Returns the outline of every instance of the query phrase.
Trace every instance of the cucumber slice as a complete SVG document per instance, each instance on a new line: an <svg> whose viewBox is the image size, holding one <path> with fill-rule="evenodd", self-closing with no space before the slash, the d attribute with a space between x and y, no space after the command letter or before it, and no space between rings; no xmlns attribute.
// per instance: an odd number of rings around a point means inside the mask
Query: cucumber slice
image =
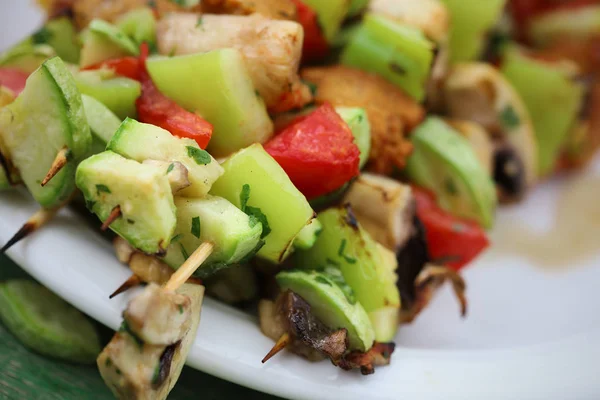
<svg viewBox="0 0 600 400"><path fill-rule="evenodd" d="M294 247L300 249L306 250L311 248L315 243L318 237L322 231L322 225L317 218L311 220L310 223L301 230L294 240Z"/></svg>
<svg viewBox="0 0 600 400"><path fill-rule="evenodd" d="M405 171L409 178L419 185L431 190L436 193L438 201L441 207L454 214L463 217L476 220L485 228L489 228L493 225L495 209L497 204L497 196L494 183L467 140L440 119L436 117L430 117L414 130L412 136L414 151L409 159Z"/></svg>
<svg viewBox="0 0 600 400"><path fill-rule="evenodd" d="M540 176L547 175L553 171L558 157L571 129L574 125L577 119L583 103L584 95L583 87L559 67L538 61L521 54L518 50L513 49L506 52L506 56L502 66L502 73L520 95L531 117L538 145L538 166L537 171Z"/></svg>
<svg viewBox="0 0 600 400"><path fill-rule="evenodd" d="M364 109L360 108L340 107L336 107L336 111L348 125L353 133L355 141L360 151L360 158L359 167L362 169L368 160L371 147L371 128L367 113Z"/></svg>
<svg viewBox="0 0 600 400"><path fill-rule="evenodd" d="M178 196L191 197L203 197L208 193L212 185L224 172L220 164L206 152L200 148L194 140L172 136L168 131L150 124L144 124L131 119L125 119L106 148L127 158L142 162L146 160L171 161L181 162L188 169L188 177L191 185L177 193ZM205 159L198 158L199 155Z"/></svg>
<svg viewBox="0 0 600 400"><path fill-rule="evenodd" d="M7 171L0 165L0 191L8 189L12 187L11 181L13 183L20 182L20 178L15 170L13 172L10 164L8 166L11 170ZM0 108L1 108L13 102L15 97L13 92L7 88L0 86ZM8 154L8 152L3 147L0 134L0 155L2 155L6 162L7 156L1 152L3 151ZM10 180L6 173L11 173Z"/></svg>
<svg viewBox="0 0 600 400"><path fill-rule="evenodd" d="M369 0L350 0L350 7L348 13L348 17L352 17L357 15L363 12L369 4Z"/></svg>
<svg viewBox="0 0 600 400"><path fill-rule="evenodd" d="M81 69L109 59L119 58L131 55L139 55L139 50L135 43L124 33L117 27L105 21L96 19L90 23L86 34L81 52L80 63Z"/></svg>
<svg viewBox="0 0 600 400"><path fill-rule="evenodd" d="M156 21L154 11L149 7L144 7L132 10L118 18L116 22L117 27L121 29L121 31L130 37L139 45L145 42L152 48L156 46Z"/></svg>
<svg viewBox="0 0 600 400"><path fill-rule="evenodd" d="M341 63L378 74L401 88L412 97L419 101L424 99L426 91L426 83L429 78L434 57L435 45L430 41L417 29L400 24L383 16L371 14L367 14L357 32L353 35L341 56Z"/></svg>
<svg viewBox="0 0 600 400"><path fill-rule="evenodd" d="M171 244L164 259L165 263L175 269L179 268L188 257L194 251L203 243L209 241L215 245L213 252L195 274L204 277L210 275L218 270L236 263L256 253L257 246L261 245L262 224L251 221L249 216L241 211L228 201L220 197L210 195L200 199L176 198L175 203L177 210L177 226L175 232L176 241Z"/></svg>
<svg viewBox="0 0 600 400"><path fill-rule="evenodd" d="M265 142L273 135L273 125L268 115L263 101L256 93L241 53L234 49L223 49L205 53L175 57L162 57L147 60L147 68L159 90L185 108L199 113L214 126L214 132L207 149L214 157L223 157L252 144Z"/></svg>
<svg viewBox="0 0 600 400"><path fill-rule="evenodd" d="M66 62L78 65L80 57L80 45L74 25L68 17L62 17L48 21L44 27L32 36L32 41L37 44L46 44L50 46L55 50L57 55Z"/></svg>
<svg viewBox="0 0 600 400"><path fill-rule="evenodd" d="M24 344L31 349L44 355L78 363L93 363L100 352L100 339L92 323L80 312L44 287L32 281L20 280L15 280L0 284L0 318L6 327Z"/></svg>
<svg viewBox="0 0 600 400"><path fill-rule="evenodd" d="M76 180L77 186L83 193L88 209L93 212L104 222L118 205L122 215L111 224L110 228L136 248L148 254L164 254L171 241L176 225L176 211L169 181L164 169L126 159L110 151L106 151L84 160L77 169Z"/></svg>
<svg viewBox="0 0 600 400"><path fill-rule="evenodd" d="M318 17L319 22L327 41L331 43L334 39L350 9L350 0L330 0L326 1L318 0L303 0L304 3L315 11Z"/></svg>
<svg viewBox="0 0 600 400"><path fill-rule="evenodd" d="M34 45L30 40L26 40L4 53L0 57L0 67L8 67L17 69L29 74L36 70L45 61L50 58L55 56L56 54L53 48L45 44Z"/></svg>
<svg viewBox="0 0 600 400"><path fill-rule="evenodd" d="M44 207L55 207L65 201L75 188L74 176L77 163L90 154L92 141L80 94L71 75L60 58L56 57L47 61L27 79L26 88L15 101L3 109L0 118L0 134L14 164L18 169L25 184L35 199ZM41 187L40 182L46 175L59 151L68 148L68 162L45 187Z"/></svg>
<svg viewBox="0 0 600 400"><path fill-rule="evenodd" d="M121 119L128 117L134 117L137 115L136 106L136 100L141 94L141 84L137 81L122 77L114 77L113 71L101 70L94 71L84 71L74 74L78 89L84 94L91 96L102 103Z"/></svg>
<svg viewBox="0 0 600 400"><path fill-rule="evenodd" d="M336 283L325 274L314 271L292 271L288 272L281 272L275 277L282 291L290 290L296 293L310 304L313 315L330 328L335 329L347 328L349 344L352 350L366 351L371 347L375 338L371 323L365 310L359 302L350 303L344 293Z"/></svg>
<svg viewBox="0 0 600 400"><path fill-rule="evenodd" d="M368 312L387 306L400 306L400 300L399 293L395 283L397 279L394 272L385 266L385 260L376 243L366 231L359 225L350 209L343 207L329 209L318 214L318 220L322 223L323 229L314 246L308 251L298 251L295 257L296 265L305 269L320 269L328 266L338 268L349 286L353 289L357 299Z"/></svg>
<svg viewBox="0 0 600 400"><path fill-rule="evenodd" d="M392 341L397 333L400 322L399 308L395 307L384 307L384 308L370 312L368 315L374 330L375 336L375 340L378 342L384 343Z"/></svg>
<svg viewBox="0 0 600 400"><path fill-rule="evenodd" d="M304 195L294 186L285 172L279 165L263 148L261 144L255 144L234 154L222 164L225 173L212 187L211 194L223 197L242 210L252 214L263 223L263 237L266 243L258 253L259 256L276 263L280 263L286 258L293 247L294 238L308 223L313 217L314 213ZM261 218L268 223L268 231L266 225Z"/></svg>
<svg viewBox="0 0 600 400"><path fill-rule="evenodd" d="M440 0L447 6L451 16L450 51L451 62L455 63L463 61L470 61L476 59L481 53L483 49L487 38L487 34L497 22L506 4L507 0Z"/></svg>
<svg viewBox="0 0 600 400"><path fill-rule="evenodd" d="M94 140L98 142L102 145L102 152L105 149L107 144L120 126L121 122L117 116L113 113L103 104L90 96L82 95L82 99L87 120Z"/></svg>

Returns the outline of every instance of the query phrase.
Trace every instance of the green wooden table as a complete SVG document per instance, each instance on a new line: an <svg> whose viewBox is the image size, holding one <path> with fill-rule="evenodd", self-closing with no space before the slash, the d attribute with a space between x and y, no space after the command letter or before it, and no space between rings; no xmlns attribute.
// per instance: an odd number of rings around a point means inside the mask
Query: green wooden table
<svg viewBox="0 0 600 400"><path fill-rule="evenodd" d="M95 366L82 366L65 363L43 357L31 352L23 346L0 323L0 399L17 400L63 400L112 399L113 397L103 382ZM246 400L261 399L275 400L274 397L239 386L186 367L183 372L179 382L169 397L170 400L187 399L202 400L241 398ZM29 276L8 258L0 255L0 280L29 277ZM113 332L102 326L99 326L104 342L109 341Z"/></svg>

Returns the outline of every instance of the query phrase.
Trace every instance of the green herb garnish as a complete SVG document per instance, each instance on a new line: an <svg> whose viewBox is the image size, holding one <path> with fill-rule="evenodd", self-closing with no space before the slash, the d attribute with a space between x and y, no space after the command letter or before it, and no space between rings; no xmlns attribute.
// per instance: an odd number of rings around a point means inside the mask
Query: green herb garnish
<svg viewBox="0 0 600 400"><path fill-rule="evenodd" d="M51 31L49 31L46 27L42 27L41 29L36 32L31 36L33 44L45 44L49 42L53 35Z"/></svg>
<svg viewBox="0 0 600 400"><path fill-rule="evenodd" d="M168 167L166 172L167 176L170 172L172 172L174 168L174 163L171 163Z"/></svg>
<svg viewBox="0 0 600 400"><path fill-rule="evenodd" d="M186 146L187 152L188 152L188 156L193 159L199 165L205 165L209 164L212 160L212 159L208 152L199 148L194 147L190 146Z"/></svg>
<svg viewBox="0 0 600 400"><path fill-rule="evenodd" d="M171 240L171 243L175 243L176 242L182 238L182 235L180 234L175 235Z"/></svg>
<svg viewBox="0 0 600 400"><path fill-rule="evenodd" d="M250 227L254 227L259 221L261 223L263 229L261 235L261 239L267 236L271 231L271 229L269 225L267 216L262 212L260 208L249 206L247 204L249 200L251 190L249 184L244 184L241 191L240 196L240 209L245 213L250 216Z"/></svg>
<svg viewBox="0 0 600 400"><path fill-rule="evenodd" d="M109 188L105 185L101 184L97 184L96 187L97 191L97 195L99 195L102 193L112 194Z"/></svg>
<svg viewBox="0 0 600 400"><path fill-rule="evenodd" d="M202 27L203 23L203 17L201 16L199 16L196 24L196 28L201 27Z"/></svg>
<svg viewBox="0 0 600 400"><path fill-rule="evenodd" d="M514 109L511 105L507 105L502 111L499 116L501 123L505 128L509 129L513 129L518 128L521 122L519 117Z"/></svg>
<svg viewBox="0 0 600 400"><path fill-rule="evenodd" d="M189 257L189 253L188 253L183 245L183 244L180 243L181 254L186 261Z"/></svg>
<svg viewBox="0 0 600 400"><path fill-rule="evenodd" d="M353 257L344 254L345 248L347 243L346 239L342 239L342 240L338 249L338 255L351 264L355 264L357 260Z"/></svg>
<svg viewBox="0 0 600 400"><path fill-rule="evenodd" d="M199 216L192 218L191 229L191 234L195 236L196 238L200 238L201 230L201 222Z"/></svg>

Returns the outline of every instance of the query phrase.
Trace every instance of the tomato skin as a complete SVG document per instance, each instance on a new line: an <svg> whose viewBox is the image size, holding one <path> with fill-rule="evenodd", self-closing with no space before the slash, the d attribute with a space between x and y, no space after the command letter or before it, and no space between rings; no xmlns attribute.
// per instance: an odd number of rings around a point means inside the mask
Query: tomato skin
<svg viewBox="0 0 600 400"><path fill-rule="evenodd" d="M430 257L433 261L444 260L443 264L457 271L463 268L485 249L490 245L484 230L475 222L454 216L441 209L437 205L433 194L421 188L413 187L413 193L417 206L417 215L423 224L425 228Z"/></svg>
<svg viewBox="0 0 600 400"><path fill-rule="evenodd" d="M265 150L275 159L286 172L294 184L309 200L334 191L359 174L359 163L360 151L355 143L351 130L330 104L325 103L313 112L297 119L283 130L264 146Z"/></svg>
<svg viewBox="0 0 600 400"><path fill-rule="evenodd" d="M104 68L114 70L117 75L125 77L136 80L140 79L139 78L140 64L140 60L135 57L125 57L123 58L108 60L84 68L84 70L95 70Z"/></svg>
<svg viewBox="0 0 600 400"><path fill-rule="evenodd" d="M142 93L136 102L136 106L138 114L138 118L141 122L148 123L158 126L168 131L173 135L182 138L188 138L196 141L200 148L205 149L209 143L213 130L213 126L197 114L187 111L172 100L162 94L154 84L149 74L146 69L145 64L148 54L148 46L143 44L141 48L141 53L139 61L139 66L138 77L142 85Z"/></svg>
<svg viewBox="0 0 600 400"><path fill-rule="evenodd" d="M25 87L26 81L29 75L17 69L9 68L0 68L0 86L3 86L11 90L15 95L19 95Z"/></svg>
<svg viewBox="0 0 600 400"><path fill-rule="evenodd" d="M305 62L311 62L318 61L326 57L329 53L330 48L328 43L319 24L318 17L315 11L300 0L291 0L296 4L298 15L298 22L304 27L303 60Z"/></svg>

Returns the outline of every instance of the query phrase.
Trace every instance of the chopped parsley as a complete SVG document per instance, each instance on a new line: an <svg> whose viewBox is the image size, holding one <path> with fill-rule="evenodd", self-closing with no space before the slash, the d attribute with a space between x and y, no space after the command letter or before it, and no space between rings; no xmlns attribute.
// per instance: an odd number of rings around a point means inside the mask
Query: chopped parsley
<svg viewBox="0 0 600 400"><path fill-rule="evenodd" d="M249 206L247 204L249 200L251 190L249 184L244 184L241 191L240 196L240 209L250 217L249 226L254 227L259 221L262 225L261 239L265 237L270 234L271 230L268 220L267 216L262 212L260 208Z"/></svg>
<svg viewBox="0 0 600 400"><path fill-rule="evenodd" d="M33 44L46 44L52 38L53 34L52 32L45 27L42 27L41 29L36 32L31 36Z"/></svg>
<svg viewBox="0 0 600 400"><path fill-rule="evenodd" d="M325 275L328 280L338 286L344 294L347 300L350 304L354 305L357 301L353 289L348 285L343 276L340 269L331 266L327 266L320 272Z"/></svg>
<svg viewBox="0 0 600 400"><path fill-rule="evenodd" d="M148 7L152 8L156 8L156 1L154 0L148 0L147 3Z"/></svg>
<svg viewBox="0 0 600 400"><path fill-rule="evenodd" d="M405 75L407 72L404 67L395 62L391 62L389 65L389 69L394 73L400 75Z"/></svg>
<svg viewBox="0 0 600 400"><path fill-rule="evenodd" d="M202 27L203 23L203 16L199 16L196 24L196 28L201 27Z"/></svg>
<svg viewBox="0 0 600 400"><path fill-rule="evenodd" d="M179 313L182 314L184 313L184 310L183 305L179 304L178 307Z"/></svg>
<svg viewBox="0 0 600 400"><path fill-rule="evenodd" d="M186 6L186 0L170 0L171 2L175 4L184 7L182 6Z"/></svg>
<svg viewBox="0 0 600 400"><path fill-rule="evenodd" d="M171 163L167 169L166 173L167 175L171 172L173 171L174 167L174 163Z"/></svg>
<svg viewBox="0 0 600 400"><path fill-rule="evenodd" d="M322 276L316 276L314 280L320 283L328 285L328 286L332 286L332 283L327 279Z"/></svg>
<svg viewBox="0 0 600 400"><path fill-rule="evenodd" d="M192 218L191 229L191 234L195 236L196 238L200 238L201 230L201 222L199 216Z"/></svg>
<svg viewBox="0 0 600 400"><path fill-rule="evenodd" d="M171 240L172 243L174 243L181 239L182 235L180 234L178 234L174 236Z"/></svg>
<svg viewBox="0 0 600 400"><path fill-rule="evenodd" d="M458 194L458 189L453 179L449 178L447 178L445 182L445 190L446 190L448 194L453 195L453 196Z"/></svg>
<svg viewBox="0 0 600 400"><path fill-rule="evenodd" d="M112 363L112 362L111 358L107 358L105 362L105 366L107 367L111 367Z"/></svg>
<svg viewBox="0 0 600 400"><path fill-rule="evenodd" d="M521 122L519 117L514 109L511 105L507 105L502 111L499 116L501 123L505 128L509 129L513 129L518 128Z"/></svg>
<svg viewBox="0 0 600 400"><path fill-rule="evenodd" d="M87 200L85 201L86 205L86 208L90 211L92 212L94 207L96 203L96 201Z"/></svg>
<svg viewBox="0 0 600 400"><path fill-rule="evenodd" d="M212 159L208 152L199 148L191 146L186 146L187 152L189 157L193 159L199 165L205 165L209 164L212 160Z"/></svg>
<svg viewBox="0 0 600 400"><path fill-rule="evenodd" d="M344 260L350 264L354 264L357 262L356 258L344 254L347 241L346 239L342 239L342 240L338 249L338 255L344 259Z"/></svg>
<svg viewBox="0 0 600 400"><path fill-rule="evenodd" d="M181 254L186 261L189 257L189 253L186 250L183 244L180 243Z"/></svg>
<svg viewBox="0 0 600 400"><path fill-rule="evenodd" d="M105 185L101 184L98 184L96 185L97 195L99 195L102 193L112 194L109 188Z"/></svg>
<svg viewBox="0 0 600 400"><path fill-rule="evenodd" d="M121 332L129 334L134 340L138 346L141 352L143 350L144 342L141 338L140 338L132 331L127 322L127 321L124 320L121 325L119 329L119 332Z"/></svg>

